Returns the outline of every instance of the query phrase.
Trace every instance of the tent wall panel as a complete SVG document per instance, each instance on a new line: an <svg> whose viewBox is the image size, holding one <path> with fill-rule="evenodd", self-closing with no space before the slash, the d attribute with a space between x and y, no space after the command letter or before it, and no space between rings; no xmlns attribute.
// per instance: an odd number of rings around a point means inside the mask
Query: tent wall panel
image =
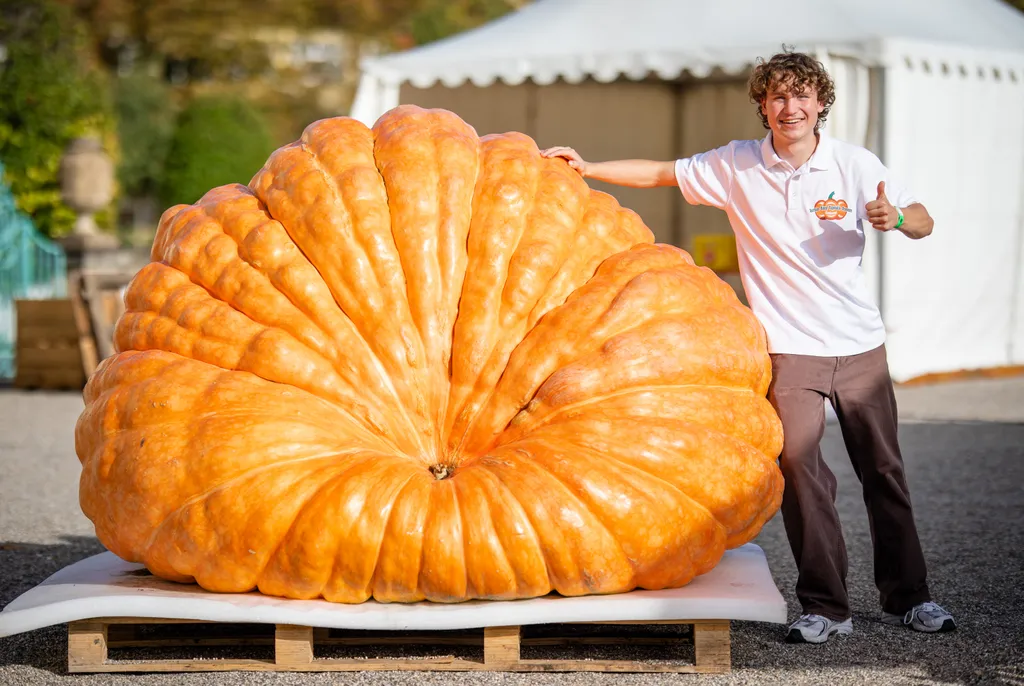
<svg viewBox="0 0 1024 686"><path fill-rule="evenodd" d="M994 367L1024 363L1024 328L1022 324L1021 242L1024 177L1024 82L1004 72L996 79L995 68L941 61L931 62L909 57L894 64L886 73L886 165L897 170L936 220L933 235L915 242L898 233L883 236L882 309L889 333L888 346L894 378L904 379L926 373Z"/></svg>
<svg viewBox="0 0 1024 686"><path fill-rule="evenodd" d="M673 85L660 82L633 82L626 79L606 84L590 81L579 84L558 83L538 89L535 138L541 147L570 145L589 161L635 158L669 160L675 157L676 142L673 137L673 123L677 115L677 88ZM589 180L591 188L612 194L622 205L638 213L660 242L678 244L676 208L677 191L673 188L631 189Z"/></svg>
<svg viewBox="0 0 1024 686"><path fill-rule="evenodd" d="M660 82L634 82L625 80L604 84L590 81L578 84L559 82L541 88L531 83L512 86L497 84L482 88L467 83L454 89L438 85L423 90L405 84L401 90L401 103L449 109L471 124L479 134L520 131L532 136L540 146L570 145L588 160L595 161L633 157L670 160L675 158L677 146L673 123L677 118L677 86ZM648 189L631 189L590 181L591 187L611 194L624 206L636 211L655 234L657 241L669 243L678 243L677 192L674 188Z"/></svg>
<svg viewBox="0 0 1024 686"><path fill-rule="evenodd" d="M526 84L511 86L501 83L496 83L484 89L467 83L454 88L449 88L439 84L426 88L417 88L408 84L402 84L399 97L400 104L414 104L427 108L441 108L451 110L476 129L479 135L512 131L528 132L529 126L530 91L536 87Z"/></svg>
<svg viewBox="0 0 1024 686"><path fill-rule="evenodd" d="M721 81L692 80L683 85L680 117L676 124L680 144L678 157L686 157L722 146L736 139L762 138L765 132L753 104L749 102L747 82L745 77ZM731 234L732 230L726 214L720 210L711 207L690 205L677 193L680 218L680 245L692 253L694 237L701 234ZM721 273L721 277L730 284L745 301L738 273Z"/></svg>
<svg viewBox="0 0 1024 686"><path fill-rule="evenodd" d="M843 8L840 26L820 0L797 0L798 8L784 16L744 0L701 3L696 0L643 0L646 10L638 12L636 2L607 2L597 14L586 0L537 0L515 13L471 31L404 53L367 59L352 115L367 124L399 101L445 107L458 112L481 132L517 130L533 135L541 146L568 143L592 160L626 157L671 159L721 145L731 139L763 136L741 80L757 58L775 53L782 42L821 58L837 81L837 103L825 129L835 137L868 147L927 205L936 221L935 233L924 241L866 230L864 272L887 325L890 369L897 381L928 373L1024 364L1024 15L1000 0L866 0ZM728 232L725 217L713 210L685 206L675 189L635 190L608 188L623 204L637 210L662 239L691 250L695 234ZM737 25L735 16L751 18Z"/></svg>

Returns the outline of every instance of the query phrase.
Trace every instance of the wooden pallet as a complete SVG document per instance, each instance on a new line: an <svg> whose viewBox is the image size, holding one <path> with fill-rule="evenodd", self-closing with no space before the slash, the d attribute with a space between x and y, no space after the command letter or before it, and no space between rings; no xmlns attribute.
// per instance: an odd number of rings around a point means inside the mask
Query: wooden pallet
<svg viewBox="0 0 1024 686"><path fill-rule="evenodd" d="M729 620L673 620L602 622L589 624L614 625L645 625L664 624L692 626L692 633L663 635L650 637L593 635L525 637L520 626L489 627L472 632L375 632L351 632L339 637L337 631L303 626L276 624L265 635L201 637L187 635L170 638L145 634L142 630L185 624L215 625L219 629L245 626L174 619L126 618L100 618L68 623L68 672L310 671L373 671L414 670L418 671L623 672L725 673L731 669ZM662 659L643 660L575 659L523 659L522 646L616 645L634 647L643 645L692 646L694 658L692 664ZM314 658L314 649L335 646L392 646L408 656L413 645L482 647L482 660L456 657ZM273 649L273 659L208 658L198 659L149 659L144 656L121 661L109 659L110 648L163 649L182 646L216 648Z"/></svg>
<svg viewBox="0 0 1024 686"><path fill-rule="evenodd" d="M14 384L16 388L54 390L81 389L86 381L79 344L79 332L76 326L73 301L67 298L38 300L16 300L17 341L15 351L16 373Z"/></svg>

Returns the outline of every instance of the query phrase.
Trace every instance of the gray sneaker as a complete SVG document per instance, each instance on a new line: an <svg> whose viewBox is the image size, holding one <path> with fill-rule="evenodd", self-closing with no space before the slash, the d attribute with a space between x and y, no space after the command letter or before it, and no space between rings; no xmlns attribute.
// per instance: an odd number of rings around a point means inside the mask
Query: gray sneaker
<svg viewBox="0 0 1024 686"><path fill-rule="evenodd" d="M883 611L881 620L884 624L908 626L915 630L928 633L949 632L956 629L956 624L952 615L936 603L932 602L925 602L915 606L904 614L894 614Z"/></svg>
<svg viewBox="0 0 1024 686"><path fill-rule="evenodd" d="M853 632L852 617L840 622L832 620L818 614L804 614L790 626L786 638L786 643L811 643L818 644L826 642L833 633L843 637L848 636Z"/></svg>

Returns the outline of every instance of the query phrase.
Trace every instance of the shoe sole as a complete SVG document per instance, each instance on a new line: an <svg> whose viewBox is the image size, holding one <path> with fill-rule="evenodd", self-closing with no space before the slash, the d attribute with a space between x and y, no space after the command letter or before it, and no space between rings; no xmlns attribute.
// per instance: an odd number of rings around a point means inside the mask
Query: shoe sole
<svg viewBox="0 0 1024 686"><path fill-rule="evenodd" d="M822 637L818 640L809 640L797 629L791 629L788 633L785 639L785 643L796 644L813 644L817 645L825 643L834 635L844 639L848 637L853 632L844 632L837 629L830 632Z"/></svg>
<svg viewBox="0 0 1024 686"><path fill-rule="evenodd" d="M935 628L927 627L923 625L911 626L913 630L925 633L946 633L954 631L956 628L955 620L951 619L943 620L942 626Z"/></svg>
<svg viewBox="0 0 1024 686"><path fill-rule="evenodd" d="M883 618L880 623L890 626L906 627L918 632L927 633L947 633L956 630L955 620L951 619L944 620L940 627L932 628L921 625L906 624L900 619L894 621Z"/></svg>

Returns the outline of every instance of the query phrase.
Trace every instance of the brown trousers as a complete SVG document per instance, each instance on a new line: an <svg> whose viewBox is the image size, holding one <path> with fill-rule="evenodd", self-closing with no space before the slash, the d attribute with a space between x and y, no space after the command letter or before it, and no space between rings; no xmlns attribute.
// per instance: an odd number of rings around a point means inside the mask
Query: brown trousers
<svg viewBox="0 0 1024 686"><path fill-rule="evenodd" d="M779 464L785 479L782 509L785 528L798 569L796 593L804 611L841 621L851 616L846 583L848 568L847 553L835 504L837 481L821 456L820 444L825 428L824 398L828 398L836 412L845 444L863 491L873 546L875 581L884 611L902 613L921 602L930 600L926 579L926 568L915 524L897 436L897 409L884 346L861 354L842 357L823 357L785 354L771 355L773 378L768 397L783 423L784 445Z"/></svg>

